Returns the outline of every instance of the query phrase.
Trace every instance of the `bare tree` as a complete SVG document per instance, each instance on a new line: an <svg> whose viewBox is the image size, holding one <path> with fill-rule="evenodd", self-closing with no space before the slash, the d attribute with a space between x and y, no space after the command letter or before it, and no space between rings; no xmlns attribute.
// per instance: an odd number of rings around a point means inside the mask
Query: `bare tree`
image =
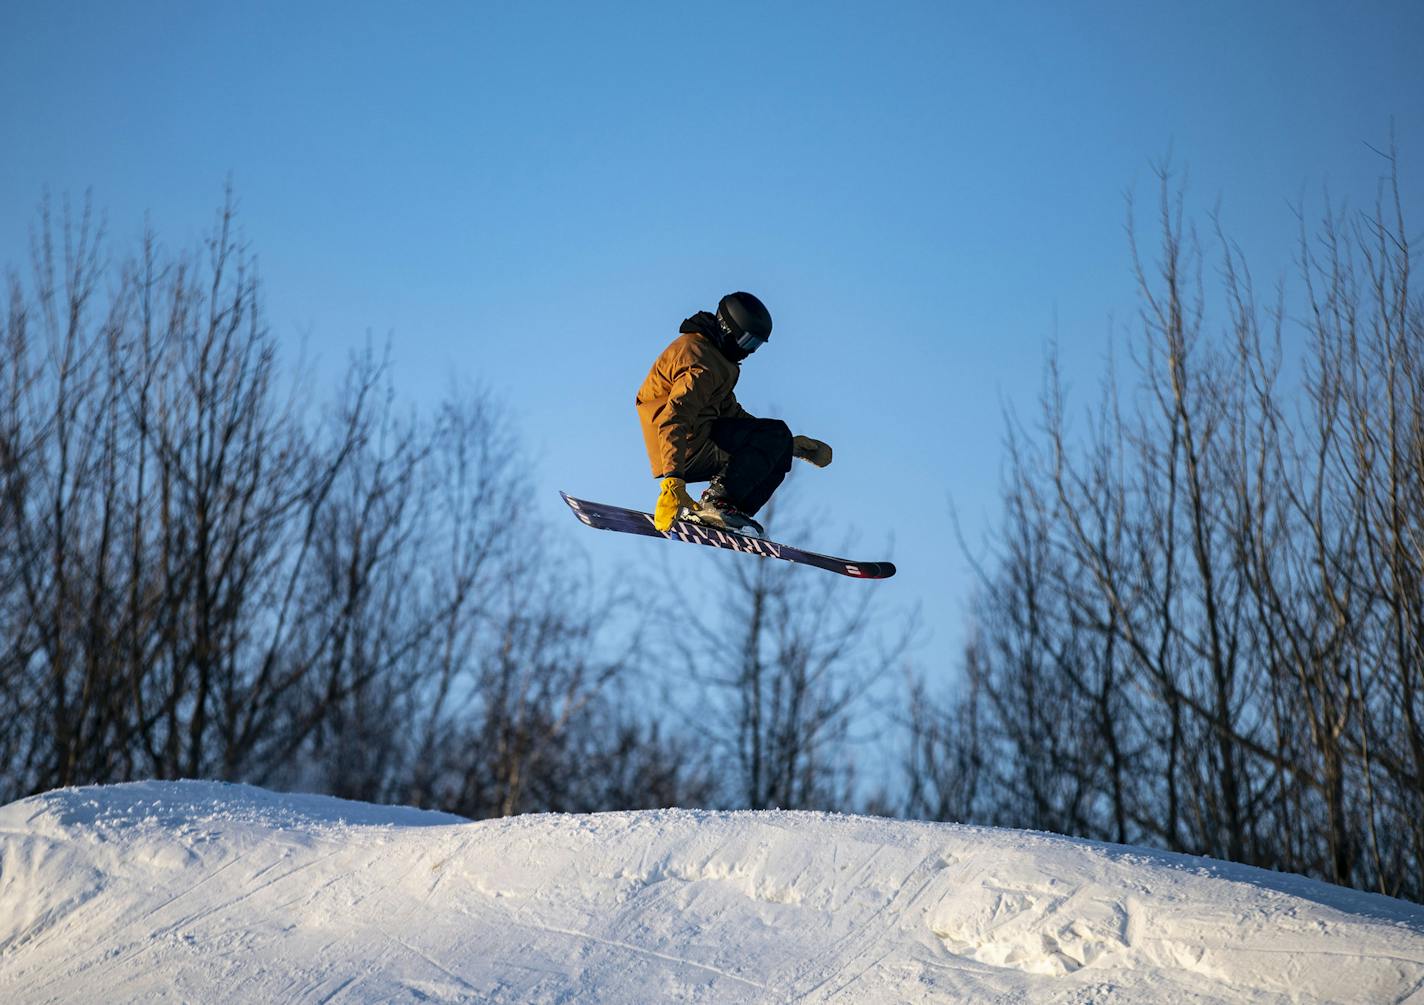
<svg viewBox="0 0 1424 1005"><path fill-rule="evenodd" d="M609 632L608 609L625 601L591 602L597 587L571 578L527 506L526 462L508 421L485 391L457 386L431 417L399 408L384 359L367 352L353 358L335 398L323 405L303 375L283 375L276 342L265 326L255 262L240 240L230 194L201 253L171 254L150 234L135 259L110 267L90 211L56 224L45 207L35 233L32 282L10 273L0 390L0 748L4 798L60 785L141 777L213 777L307 786L365 799L412 798L481 815L617 801L699 796L701 782L674 762L678 742L663 738L654 715L617 709L617 685L632 662L629 643Z"/></svg>
<svg viewBox="0 0 1424 1005"><path fill-rule="evenodd" d="M1222 295L1213 302L1204 289L1201 247L1166 171L1161 172L1160 243L1152 264L1131 244L1143 312L1133 354L1135 386L1110 371L1084 437L1074 435L1054 362L1037 430L1012 424L1004 522L994 565L981 578L966 695L936 704L921 689L913 695L911 743L912 809L1162 846L1297 871L1418 899L1424 851L1424 747L1420 620L1424 580L1424 375L1424 308L1409 288L1410 254L1392 154L1391 171L1372 214L1328 214L1313 238L1302 220L1300 254L1310 351L1294 366L1282 348L1292 327L1284 284L1263 308L1241 253L1215 224ZM1299 371L1299 392L1284 378Z"/></svg>

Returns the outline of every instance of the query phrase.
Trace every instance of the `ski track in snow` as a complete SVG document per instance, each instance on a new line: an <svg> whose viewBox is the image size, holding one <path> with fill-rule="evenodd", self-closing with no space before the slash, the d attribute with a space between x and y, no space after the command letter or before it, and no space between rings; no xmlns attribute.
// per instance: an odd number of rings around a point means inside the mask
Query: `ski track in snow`
<svg viewBox="0 0 1424 1005"><path fill-rule="evenodd" d="M1015 831L816 814L676 811L520 818L472 823L453 816L215 783L154 782L56 791L0 808L0 1002L168 1001L349 1003L450 1001L504 1003L928 1003L1384 1003L1424 1005L1424 907L1289 876L1208 860Z"/></svg>

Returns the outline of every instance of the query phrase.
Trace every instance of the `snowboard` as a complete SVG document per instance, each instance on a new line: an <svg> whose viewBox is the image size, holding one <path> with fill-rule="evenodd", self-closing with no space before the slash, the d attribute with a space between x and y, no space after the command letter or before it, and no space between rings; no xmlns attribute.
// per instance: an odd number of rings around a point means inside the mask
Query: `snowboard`
<svg viewBox="0 0 1424 1005"><path fill-rule="evenodd" d="M621 507L582 500L561 492L562 497L579 520L590 527L709 546L811 566L857 579L888 579L896 573L895 565L889 561L861 562L819 554L768 540L708 526L694 521L676 520L667 532L656 530L651 514Z"/></svg>

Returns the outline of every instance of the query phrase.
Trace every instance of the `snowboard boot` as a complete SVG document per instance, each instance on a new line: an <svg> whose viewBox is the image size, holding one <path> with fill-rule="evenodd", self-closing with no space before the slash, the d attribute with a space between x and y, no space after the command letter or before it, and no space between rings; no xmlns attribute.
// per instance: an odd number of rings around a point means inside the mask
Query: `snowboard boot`
<svg viewBox="0 0 1424 1005"><path fill-rule="evenodd" d="M726 496L718 481L714 480L702 494L698 510L688 518L710 526L750 536L761 537L765 534L763 526L746 514Z"/></svg>

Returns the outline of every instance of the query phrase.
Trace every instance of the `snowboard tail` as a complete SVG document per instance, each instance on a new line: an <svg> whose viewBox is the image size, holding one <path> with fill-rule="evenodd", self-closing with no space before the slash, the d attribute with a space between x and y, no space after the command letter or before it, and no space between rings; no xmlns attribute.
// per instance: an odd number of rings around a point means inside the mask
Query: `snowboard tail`
<svg viewBox="0 0 1424 1005"><path fill-rule="evenodd" d="M590 527L709 546L807 565L859 579L888 579L896 573L894 564L887 561L861 562L823 555L768 540L719 529L688 520L676 520L667 532L656 530L651 514L626 508L582 500L561 492L563 498L579 520Z"/></svg>

